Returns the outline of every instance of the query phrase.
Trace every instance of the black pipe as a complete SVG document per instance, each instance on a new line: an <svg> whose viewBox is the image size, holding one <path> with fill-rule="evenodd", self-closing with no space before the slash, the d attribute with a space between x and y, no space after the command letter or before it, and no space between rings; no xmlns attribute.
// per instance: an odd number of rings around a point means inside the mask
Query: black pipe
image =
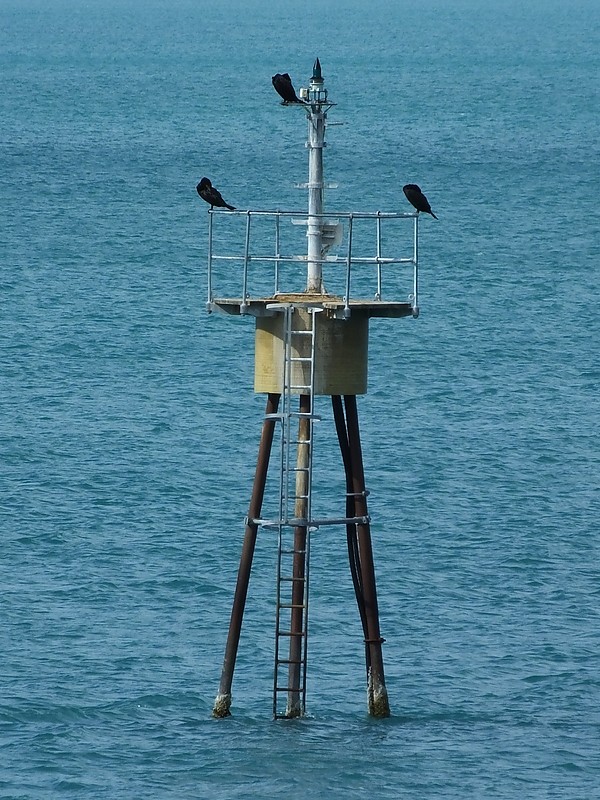
<svg viewBox="0 0 600 800"><path fill-rule="evenodd" d="M365 643L365 656L367 675L370 669L370 650L367 642L368 638L368 632L364 596L361 574L356 524L347 522L346 533L350 570L356 599L364 635ZM347 429L341 395L332 395L333 415L345 472L346 484L346 518L357 517L355 498L353 494L352 473Z"/></svg>

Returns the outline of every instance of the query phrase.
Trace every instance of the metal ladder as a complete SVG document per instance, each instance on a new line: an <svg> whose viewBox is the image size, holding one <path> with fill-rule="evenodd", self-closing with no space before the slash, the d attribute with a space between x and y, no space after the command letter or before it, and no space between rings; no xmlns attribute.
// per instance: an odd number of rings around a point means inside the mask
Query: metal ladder
<svg viewBox="0 0 600 800"><path fill-rule="evenodd" d="M282 307L278 305L283 314L283 371L281 412L277 415L281 422L281 450L277 564L275 654L273 700L273 714L276 719L302 716L305 712L307 662L308 615L313 439L313 422L318 419L314 414L316 314L323 309L318 306L301 306L308 314L301 315L298 308L291 304ZM300 394L298 411L292 407L292 400Z"/></svg>

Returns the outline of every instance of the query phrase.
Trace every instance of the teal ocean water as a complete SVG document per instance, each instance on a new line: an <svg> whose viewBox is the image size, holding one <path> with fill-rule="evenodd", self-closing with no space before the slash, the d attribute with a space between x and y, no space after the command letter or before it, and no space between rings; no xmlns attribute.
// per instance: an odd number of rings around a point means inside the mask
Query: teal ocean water
<svg viewBox="0 0 600 800"><path fill-rule="evenodd" d="M594 0L434 0L430 3L341 0L243 0L3 0L0 9L0 184L2 201L0 295L0 795L4 798L168 798L435 799L600 798L600 414L600 249L598 76L600 69L600 5ZM277 103L270 75L287 71L304 86L318 55L332 100L326 159L328 210L409 210L400 188L409 181L421 184L440 220L421 219L421 317L371 322L369 393L359 400L391 717L377 721L367 717L362 635L349 574L343 529L325 529L313 536L307 719L283 723L271 721L275 540L265 531L259 539L234 684L233 718L212 720L264 405L253 393L253 321L205 314L208 211L193 189L202 175L210 176L229 202L242 208L304 208L305 195L293 186L306 179L305 120ZM328 511L341 496L343 475L327 398L318 405L315 504Z"/></svg>

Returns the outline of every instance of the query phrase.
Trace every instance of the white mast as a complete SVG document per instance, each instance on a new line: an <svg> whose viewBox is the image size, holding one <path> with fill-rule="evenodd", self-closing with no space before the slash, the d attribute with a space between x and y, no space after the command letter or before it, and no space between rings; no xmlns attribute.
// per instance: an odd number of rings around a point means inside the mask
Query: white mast
<svg viewBox="0 0 600 800"><path fill-rule="evenodd" d="M324 86L319 59L317 58L313 68L313 72L308 91L308 140L307 145L309 152L308 201L308 215L307 226L308 248L307 292L322 294L322 283L322 253L323 213L323 149L325 145L325 129L327 112L323 107L327 102L327 91Z"/></svg>

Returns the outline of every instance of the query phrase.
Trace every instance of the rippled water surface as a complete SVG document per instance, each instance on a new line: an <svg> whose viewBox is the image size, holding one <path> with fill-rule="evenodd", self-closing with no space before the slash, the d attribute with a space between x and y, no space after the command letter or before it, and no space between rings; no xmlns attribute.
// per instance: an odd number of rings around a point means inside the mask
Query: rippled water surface
<svg viewBox="0 0 600 800"><path fill-rule="evenodd" d="M600 65L600 8L596 2L436 0L433 5L403 2L187 0L4 0L0 12L1 117L0 432L1 607L0 794L7 798L386 798L588 798L600 796L599 481L599 120L596 78ZM304 85L318 54L332 100L326 157L328 209L408 211L400 186L419 182L440 220L421 219L421 317L370 323L369 393L359 401L392 718L377 722L366 715L362 635L349 574L343 529L323 529L313 536L308 719L274 724L271 714L275 540L265 531L259 538L234 686L233 718L212 719L265 398L252 395L253 321L205 314L207 213L193 186L206 173L239 208L302 208L306 198L293 186L307 178L303 114L279 106L269 77L286 70ZM342 502L343 477L328 399L320 399L314 506L329 514Z"/></svg>

